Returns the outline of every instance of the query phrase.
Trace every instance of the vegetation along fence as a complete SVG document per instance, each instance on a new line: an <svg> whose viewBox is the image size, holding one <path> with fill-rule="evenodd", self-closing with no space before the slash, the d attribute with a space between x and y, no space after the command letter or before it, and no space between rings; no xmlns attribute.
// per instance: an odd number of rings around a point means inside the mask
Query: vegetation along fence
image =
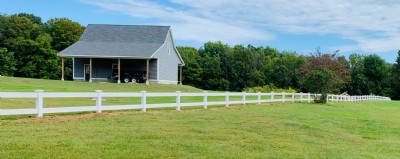
<svg viewBox="0 0 400 159"><path fill-rule="evenodd" d="M139 109L143 111L149 108L176 107L176 110L180 110L181 107L190 106L201 106L205 109L210 105L223 105L227 107L231 104L235 104L258 103L258 104L266 102L313 102L312 97L316 94L304 93L273 93L275 92L267 93L226 92L218 93L204 91L203 93L182 93L178 91L174 93L149 93L145 91L134 93L103 92L99 90L92 92L45 92L41 90L37 90L34 92L0 92L0 98L32 98L36 99L36 108L22 109L0 109L0 115L11 115L34 114L41 118L46 113L62 113L75 112L96 111L98 114L105 110L116 110ZM43 98L94 98L96 106L84 106L62 107L54 107L44 108L43 103L44 105ZM328 102L355 102L367 100L391 100L387 97L369 95L359 96L337 95L328 95ZM102 100L107 97L121 97L140 98L140 104L124 105L102 105ZM175 103L170 103L150 104L146 102L149 97L169 97L176 98ZM200 102L182 102L180 97L198 97L204 99ZM222 101L215 101L207 100L211 97L217 97L221 97ZM236 97L236 100L229 99Z"/></svg>

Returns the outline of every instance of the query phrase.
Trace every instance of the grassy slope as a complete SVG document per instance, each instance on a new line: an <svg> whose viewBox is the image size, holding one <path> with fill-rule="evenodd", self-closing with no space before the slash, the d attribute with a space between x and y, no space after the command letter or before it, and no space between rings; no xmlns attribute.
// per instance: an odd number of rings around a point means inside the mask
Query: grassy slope
<svg viewBox="0 0 400 159"><path fill-rule="evenodd" d="M145 113L137 111L126 111L110 113L47 117L40 119L25 119L14 121L8 121L0 120L0 156L7 158L52 158L56 157L71 158L397 158L400 154L400 119L398 113L400 109L400 102L361 102L357 103L332 103L325 105L290 103L278 103L270 105L256 105L236 106L227 108L217 107L206 110L198 108L178 112L174 110L150 110Z"/></svg>
<svg viewBox="0 0 400 159"><path fill-rule="evenodd" d="M178 91L185 92L202 92L202 90L190 86L180 85L171 85L155 84L147 85L141 84L123 83L119 84L113 83L105 83L93 82L93 83L73 81L47 80L39 79L5 77L0 77L0 92L32 92L39 89L43 90L46 92L93 92L96 90L102 90L105 92L138 92L142 91L153 92L174 92ZM52 99L44 99L44 106L47 107L74 106L87 106L94 105L96 102L89 98L54 98ZM25 108L35 108L35 99L0 99L0 109ZM136 104L140 103L140 98L107 98L103 105L126 104ZM149 103L155 103L174 102L176 98L170 97L165 98L149 99ZM193 99L196 101L200 101L202 99ZM188 100L187 98L182 100Z"/></svg>
<svg viewBox="0 0 400 159"><path fill-rule="evenodd" d="M93 82L93 83L73 81L47 80L40 79L22 78L8 77L0 76L0 92L29 92L40 89L49 92L93 92L96 90L102 90L106 92L137 92L141 91L156 92L173 92L177 91L188 92L201 92L202 90L193 87L182 85L172 85L154 84L148 85L140 84L124 83L120 84L112 83L105 83Z"/></svg>
<svg viewBox="0 0 400 159"><path fill-rule="evenodd" d="M190 86L180 85L171 85L155 84L147 85L141 84L123 83L119 84L113 83L105 83L93 82L93 83L73 81L48 80L24 78L0 77L0 92L33 92L34 90L41 89L47 92L93 92L96 90L102 90L105 92L138 92L144 90L148 92L174 92L178 91L185 92L201 92L204 91ZM48 99L44 98L44 107L56 107L79 106L90 106L95 104L95 101L90 98L54 98ZM35 108L35 99L0 99L0 109L27 108ZM106 98L102 105L113 105L136 104L140 104L140 98ZM159 103L174 103L177 99L174 97L151 97L146 101L150 104ZM202 97L181 97L182 102L199 102L203 101ZM224 101L224 97L210 97L209 101ZM231 97L230 100L240 100L242 97ZM255 100L257 97L254 96L247 99Z"/></svg>

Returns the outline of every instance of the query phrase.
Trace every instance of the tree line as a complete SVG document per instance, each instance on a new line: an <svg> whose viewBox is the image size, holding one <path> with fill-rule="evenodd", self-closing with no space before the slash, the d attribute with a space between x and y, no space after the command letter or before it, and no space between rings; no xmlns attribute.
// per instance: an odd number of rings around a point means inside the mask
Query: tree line
<svg viewBox="0 0 400 159"><path fill-rule="evenodd" d="M207 42L199 49L191 47L179 47L177 48L186 64L183 70L183 83L204 89L215 90L241 91L247 88L263 86L294 89L300 92L331 93L341 93L346 92L351 95L366 95L371 94L387 96L396 99L400 99L400 50L398 53L398 57L395 64L388 63L383 59L375 54L367 55L353 54L347 59L337 51L330 53L322 53L318 48L313 52L308 55L301 55L293 51L280 51L274 48L268 47L255 47L251 45L246 46L240 45L230 46L221 42Z"/></svg>
<svg viewBox="0 0 400 159"><path fill-rule="evenodd" d="M8 15L0 15L0 75L22 77L50 79L59 79L61 71L59 57L57 57L57 53L76 42L80 37L85 28L78 23L65 18L53 18L44 23L43 23L41 18L32 14L22 13L18 14ZM67 58L66 63L65 71L67 79L72 79L72 60Z"/></svg>
<svg viewBox="0 0 400 159"><path fill-rule="evenodd" d="M369 55L351 54L348 60L337 51L332 53L323 53L318 49L308 55L302 55L292 51L280 51L271 47L257 47L250 45L245 46L241 45L230 46L221 42L208 42L198 49L191 47L177 47L186 65L183 69L183 83L207 90L241 91L247 88L259 87L268 88L282 88L305 92L328 93L339 93L346 92L352 95L360 95L371 94L388 96L396 99L400 99L400 52L395 64L390 64L375 54ZM0 75L20 77L51 79L60 79L60 59L57 53L76 42L84 30L84 26L66 18L53 18L45 22L39 17L32 14L21 13L10 15L0 15ZM72 79L72 60L67 58L65 64L65 79Z"/></svg>

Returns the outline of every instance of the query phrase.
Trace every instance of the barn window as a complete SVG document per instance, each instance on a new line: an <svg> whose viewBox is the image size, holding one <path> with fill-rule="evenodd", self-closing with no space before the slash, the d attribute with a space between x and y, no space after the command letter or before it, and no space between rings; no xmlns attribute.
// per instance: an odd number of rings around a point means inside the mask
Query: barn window
<svg viewBox="0 0 400 159"><path fill-rule="evenodd" d="M112 69L118 69L118 64L112 64Z"/></svg>

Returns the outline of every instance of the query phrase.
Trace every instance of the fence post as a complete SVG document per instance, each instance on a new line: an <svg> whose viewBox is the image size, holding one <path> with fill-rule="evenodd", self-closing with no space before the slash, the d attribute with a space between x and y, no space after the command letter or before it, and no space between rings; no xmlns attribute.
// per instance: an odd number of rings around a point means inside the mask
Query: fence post
<svg viewBox="0 0 400 159"><path fill-rule="evenodd" d="M228 90L225 94L225 103L226 101L225 106L225 107L229 107L229 94Z"/></svg>
<svg viewBox="0 0 400 159"><path fill-rule="evenodd" d="M209 92L205 91L204 90L204 94L203 101L204 103L203 108L206 109L207 109L207 93Z"/></svg>
<svg viewBox="0 0 400 159"><path fill-rule="evenodd" d="M261 104L261 92L258 92L258 104Z"/></svg>
<svg viewBox="0 0 400 159"><path fill-rule="evenodd" d="M43 98L42 93L45 91L41 90L35 90L35 91L37 94L36 105L37 113L37 117L43 117Z"/></svg>
<svg viewBox="0 0 400 159"><path fill-rule="evenodd" d="M271 102L274 102L274 92L269 93L271 94Z"/></svg>
<svg viewBox="0 0 400 159"><path fill-rule="evenodd" d="M97 96L96 99L96 105L97 109L96 113L101 113L102 111L102 95L101 97L102 90L97 90L95 91Z"/></svg>
<svg viewBox="0 0 400 159"><path fill-rule="evenodd" d="M141 95L141 99L142 111L145 112L146 112L146 91L141 91L142 97Z"/></svg>
<svg viewBox="0 0 400 159"><path fill-rule="evenodd" d="M294 102L294 96L295 96L294 92L292 92L292 102Z"/></svg>
<svg viewBox="0 0 400 159"><path fill-rule="evenodd" d="M177 95L176 96L176 105L177 103L176 110L179 111L180 111L180 96L181 92L180 91L176 91Z"/></svg>
<svg viewBox="0 0 400 159"><path fill-rule="evenodd" d="M308 93L308 103L310 103L311 99L311 95L312 94Z"/></svg>
<svg viewBox="0 0 400 159"><path fill-rule="evenodd" d="M304 93L300 92L300 100L301 104L303 100L302 97L303 99L303 94Z"/></svg>
<svg viewBox="0 0 400 159"><path fill-rule="evenodd" d="M329 94L327 94L326 98L327 102L325 103L329 103ZM322 96L324 94L321 94L321 98Z"/></svg>
<svg viewBox="0 0 400 159"><path fill-rule="evenodd" d="M246 103L246 92L242 92L242 104L245 105Z"/></svg>
<svg viewBox="0 0 400 159"><path fill-rule="evenodd" d="M285 102L285 92L282 92L282 102Z"/></svg>

